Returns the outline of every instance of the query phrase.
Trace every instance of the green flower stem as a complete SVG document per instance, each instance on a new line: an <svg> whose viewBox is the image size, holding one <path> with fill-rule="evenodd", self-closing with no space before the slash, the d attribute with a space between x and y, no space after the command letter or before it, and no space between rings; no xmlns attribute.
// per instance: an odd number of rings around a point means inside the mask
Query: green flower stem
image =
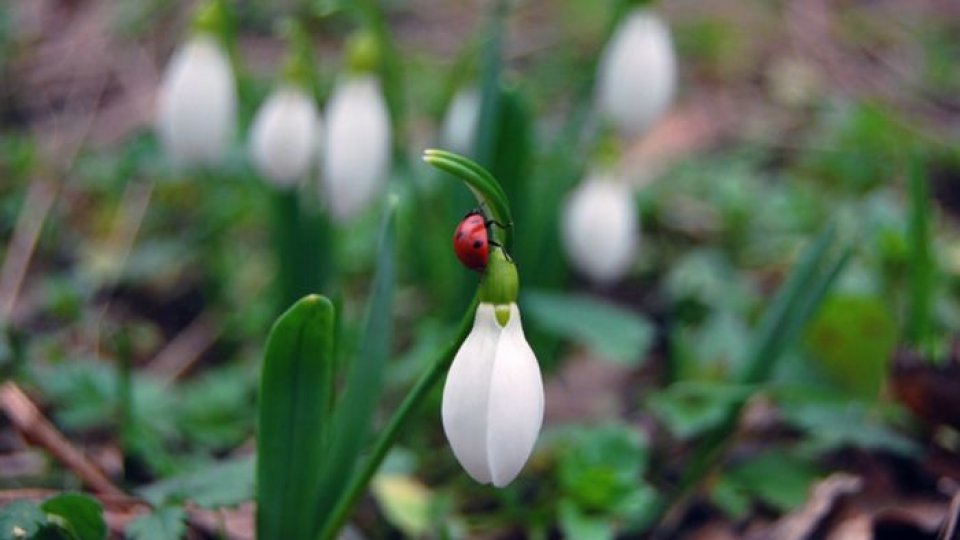
<svg viewBox="0 0 960 540"><path fill-rule="evenodd" d="M411 415L416 410L446 373L457 351L471 330L479 297L475 296L465 313L455 337L430 368L420 379L401 404L374 444L369 456L353 476L344 493L340 498L320 534L319 540L332 540L344 524L351 510L361 496Z"/></svg>
<svg viewBox="0 0 960 540"><path fill-rule="evenodd" d="M403 80L403 68L389 29L380 0L361 0L354 3L355 9L367 28L374 35L377 45L378 63L388 109L394 130L398 136L393 137L394 153L394 158L397 163L405 163L407 159L407 153L404 149L402 143L406 138L401 136L405 131L406 116L405 103L405 90Z"/></svg>

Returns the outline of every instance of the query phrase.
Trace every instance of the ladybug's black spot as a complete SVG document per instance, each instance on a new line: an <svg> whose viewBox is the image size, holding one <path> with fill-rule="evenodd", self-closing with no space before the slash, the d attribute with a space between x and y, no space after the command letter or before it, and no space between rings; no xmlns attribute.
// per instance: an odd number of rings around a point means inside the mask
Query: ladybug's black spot
<svg viewBox="0 0 960 540"><path fill-rule="evenodd" d="M482 241L478 240L474 242L473 247L474 249L478 249L482 247L483 243Z"/></svg>

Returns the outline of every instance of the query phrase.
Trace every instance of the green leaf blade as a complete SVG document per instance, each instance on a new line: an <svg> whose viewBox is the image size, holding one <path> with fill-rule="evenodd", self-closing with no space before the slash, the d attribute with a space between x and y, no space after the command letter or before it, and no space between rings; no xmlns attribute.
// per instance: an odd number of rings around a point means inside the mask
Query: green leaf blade
<svg viewBox="0 0 960 540"><path fill-rule="evenodd" d="M318 527L322 527L336 506L339 498L346 496L345 489L360 460L360 455L367 441L383 381L383 374L391 344L393 296L395 277L395 208L391 205L383 222L380 238L376 273L363 334L358 352L347 376L345 388L334 413L330 442L319 481L319 502L312 512L317 518Z"/></svg>
<svg viewBox="0 0 960 540"><path fill-rule="evenodd" d="M178 540L186 535L186 524L187 514L183 508L175 506L167 506L159 509L147 515L139 517L126 527L125 536L131 540Z"/></svg>
<svg viewBox="0 0 960 540"><path fill-rule="evenodd" d="M334 328L335 309L329 299L316 295L310 295L300 300L277 320L268 338L262 371L258 424L257 497L257 525L259 538L309 538L313 531L315 505L319 495L318 488L332 395Z"/></svg>
<svg viewBox="0 0 960 540"><path fill-rule="evenodd" d="M102 508L97 500L87 495L78 493L65 493L51 498L44 502L40 508L49 515L57 516L62 519L62 526L75 536L79 540L104 540L107 535L107 528Z"/></svg>
<svg viewBox="0 0 960 540"><path fill-rule="evenodd" d="M632 311L583 295L564 294L541 291L531 291L524 294L522 298L525 313L537 324L545 330L560 336L566 336L587 346L602 358L632 366L640 365L652 343L654 333L652 325L646 318Z"/></svg>

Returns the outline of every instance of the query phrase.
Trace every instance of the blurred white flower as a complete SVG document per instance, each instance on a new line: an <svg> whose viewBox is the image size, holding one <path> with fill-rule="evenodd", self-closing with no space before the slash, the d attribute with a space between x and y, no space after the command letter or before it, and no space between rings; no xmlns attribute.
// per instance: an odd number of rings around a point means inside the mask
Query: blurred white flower
<svg viewBox="0 0 960 540"><path fill-rule="evenodd" d="M480 96L477 88L461 88L452 99L444 118L442 129L442 143L446 149L460 154L469 155L473 153L476 132L480 109Z"/></svg>
<svg viewBox="0 0 960 540"><path fill-rule="evenodd" d="M623 277L633 263L639 243L640 232L638 214L630 187L614 179L593 175L574 190L566 201L562 221L562 237L568 257L575 268L596 282L607 283L615 281Z"/></svg>
<svg viewBox="0 0 960 540"><path fill-rule="evenodd" d="M669 28L656 14L646 8L637 8L625 17L615 32L604 50L599 69L596 96L598 111L604 119L611 122L624 135L636 136L643 133L662 117L670 105L675 91L677 66Z"/></svg>
<svg viewBox="0 0 960 540"><path fill-rule="evenodd" d="M207 35L197 35L184 44L173 56L165 71L158 93L157 129L167 151L173 160L181 164L215 164L222 159L235 130L236 102L236 89L233 71L227 54L214 37Z"/></svg>
<svg viewBox="0 0 960 540"><path fill-rule="evenodd" d="M284 86L274 91L259 109L251 128L249 149L253 162L261 175L278 186L293 186L306 175L314 161L321 135L321 120L311 95L301 88L294 86Z"/></svg>
<svg viewBox="0 0 960 540"><path fill-rule="evenodd" d="M509 304L510 315L505 327L498 323L494 304L482 303L477 308L473 329L461 346L452 363L443 391L442 416L444 430L456 457L470 476L481 483L504 487L517 476L533 450L542 424L544 405L543 385L537 360L524 335L519 311L515 303Z"/></svg>
<svg viewBox="0 0 960 540"><path fill-rule="evenodd" d="M335 88L327 106L326 119L325 151L322 166L322 182L325 196L332 216L341 222L352 218L372 202L381 191L387 178L391 159L391 131L390 120L378 79L372 75L354 75L340 81Z"/></svg>

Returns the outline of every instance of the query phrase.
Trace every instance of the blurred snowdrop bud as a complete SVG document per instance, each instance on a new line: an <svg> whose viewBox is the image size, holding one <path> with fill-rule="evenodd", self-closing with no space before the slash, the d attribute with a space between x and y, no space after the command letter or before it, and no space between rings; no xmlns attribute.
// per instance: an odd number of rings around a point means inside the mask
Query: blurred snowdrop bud
<svg viewBox="0 0 960 540"><path fill-rule="evenodd" d="M461 88L453 98L446 112L442 128L442 141L445 147L454 152L466 155L472 155L480 109L480 95L476 88Z"/></svg>
<svg viewBox="0 0 960 540"><path fill-rule="evenodd" d="M322 166L322 184L331 214L337 220L343 222L353 217L371 203L382 190L389 172L391 145L391 129L389 116L377 77L369 74L354 74L338 82L328 103L326 113L326 133L324 137L324 156Z"/></svg>
<svg viewBox="0 0 960 540"><path fill-rule="evenodd" d="M157 130L169 155L178 163L186 165L197 164L215 164L222 159L235 130L236 102L236 91L233 71L227 53L212 35L198 34L185 43L173 56L164 73L158 93Z"/></svg>
<svg viewBox="0 0 960 540"><path fill-rule="evenodd" d="M599 68L596 98L598 111L605 120L610 122L624 135L635 136L643 133L662 117L670 105L675 91L676 77L676 61L669 29L657 15L645 8L638 8L627 15L616 30L603 52Z"/></svg>
<svg viewBox="0 0 960 540"><path fill-rule="evenodd" d="M311 95L302 88L290 84L276 89L259 109L251 127L249 149L253 162L260 174L275 185L285 187L293 186L306 175L314 162L321 135L321 120Z"/></svg>
<svg viewBox="0 0 960 540"><path fill-rule="evenodd" d="M454 358L443 390L442 417L444 430L457 459L472 478L481 483L504 487L517 476L529 457L536 442L542 422L544 407L543 385L537 360L525 338L517 305L510 302L507 323L502 326L495 311L498 306L482 302L477 308L473 328Z"/></svg>
<svg viewBox="0 0 960 540"><path fill-rule="evenodd" d="M626 185L609 178L593 175L573 191L566 202L562 222L562 237L568 257L574 267L594 281L600 283L609 283L622 278L629 269L637 252L640 234L638 215L631 189Z"/></svg>

